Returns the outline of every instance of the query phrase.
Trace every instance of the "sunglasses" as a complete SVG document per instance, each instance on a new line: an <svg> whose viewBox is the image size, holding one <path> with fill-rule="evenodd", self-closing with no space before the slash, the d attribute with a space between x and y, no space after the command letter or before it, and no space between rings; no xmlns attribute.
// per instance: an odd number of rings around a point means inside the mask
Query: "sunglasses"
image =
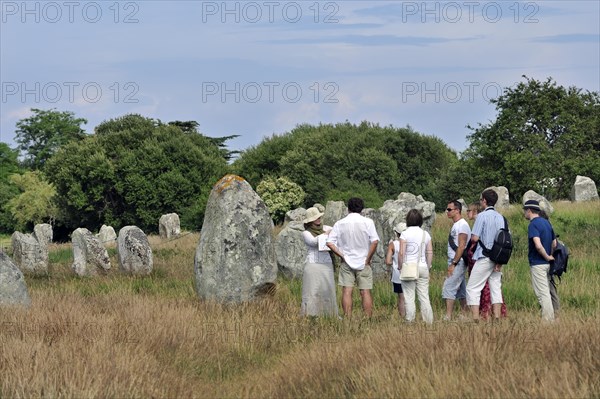
<svg viewBox="0 0 600 399"><path fill-rule="evenodd" d="M449 212L456 209L458 208L447 208L446 211Z"/></svg>

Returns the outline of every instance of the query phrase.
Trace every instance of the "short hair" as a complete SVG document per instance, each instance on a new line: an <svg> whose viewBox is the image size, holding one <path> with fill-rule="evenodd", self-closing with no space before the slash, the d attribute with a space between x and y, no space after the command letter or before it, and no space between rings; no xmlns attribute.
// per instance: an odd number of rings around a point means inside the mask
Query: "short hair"
<svg viewBox="0 0 600 399"><path fill-rule="evenodd" d="M462 203L460 201L456 200L451 200L453 201L449 201L448 204L452 204L460 211L458 212L462 212Z"/></svg>
<svg viewBox="0 0 600 399"><path fill-rule="evenodd" d="M360 213L364 208L364 202L361 198L355 197L349 199L348 204L348 208L349 212L354 213Z"/></svg>
<svg viewBox="0 0 600 399"><path fill-rule="evenodd" d="M477 213L480 213L482 209L481 210L481 206L480 202L476 201L478 202L472 202L469 206L469 208L473 208Z"/></svg>
<svg viewBox="0 0 600 399"><path fill-rule="evenodd" d="M497 203L498 199L498 195L494 190L490 189L487 189L482 192L481 197L486 200L487 205L489 206L493 206Z"/></svg>
<svg viewBox="0 0 600 399"><path fill-rule="evenodd" d="M416 209L410 209L406 216L406 221L407 227L416 226L421 227L423 223L423 217L421 211L420 211Z"/></svg>
<svg viewBox="0 0 600 399"><path fill-rule="evenodd" d="M546 211L542 209L538 212L539 216L547 220L549 220L549 216ZM533 210L532 211L533 213Z"/></svg>

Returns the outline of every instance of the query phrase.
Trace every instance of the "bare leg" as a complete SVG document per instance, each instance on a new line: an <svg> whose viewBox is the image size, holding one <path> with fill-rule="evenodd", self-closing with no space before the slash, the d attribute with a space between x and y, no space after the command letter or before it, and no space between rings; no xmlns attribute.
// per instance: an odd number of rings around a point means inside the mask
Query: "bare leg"
<svg viewBox="0 0 600 399"><path fill-rule="evenodd" d="M494 317L495 320L499 320L501 316L501 311L502 303L494 303L496 304L492 304L492 309Z"/></svg>
<svg viewBox="0 0 600 399"><path fill-rule="evenodd" d="M360 290L360 291L362 302L363 309L368 318L372 316L372 298L371 293L369 289L364 289L366 290Z"/></svg>
<svg viewBox="0 0 600 399"><path fill-rule="evenodd" d="M342 287L342 308L344 313L346 317L350 317L352 312L352 295L353 287Z"/></svg>
<svg viewBox="0 0 600 399"><path fill-rule="evenodd" d="M477 305L471 305L470 308L471 306L472 317L474 321L478 322L480 314L479 313L479 306Z"/></svg>
<svg viewBox="0 0 600 399"><path fill-rule="evenodd" d="M455 300L451 299L446 299L446 318L447 320L451 320L454 306L455 302Z"/></svg>
<svg viewBox="0 0 600 399"><path fill-rule="evenodd" d="M466 314L467 312L468 314L468 307L467 305L466 298L462 298L459 300L462 312Z"/></svg>
<svg viewBox="0 0 600 399"><path fill-rule="evenodd" d="M397 307L398 305L398 311L401 318L404 319L406 315L405 302L403 293L399 293L398 296Z"/></svg>

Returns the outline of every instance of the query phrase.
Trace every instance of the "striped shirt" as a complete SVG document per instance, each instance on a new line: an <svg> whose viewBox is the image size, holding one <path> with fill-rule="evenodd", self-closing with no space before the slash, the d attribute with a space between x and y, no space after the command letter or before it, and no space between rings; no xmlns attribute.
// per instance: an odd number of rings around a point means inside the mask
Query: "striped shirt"
<svg viewBox="0 0 600 399"><path fill-rule="evenodd" d="M478 214L471 234L479 237L479 241L483 243L487 249L491 249L495 238L499 230L504 227L504 217L493 208L495 207L487 207L484 212ZM486 257L483 254L483 249L481 245L478 245L474 253L473 258L476 260Z"/></svg>

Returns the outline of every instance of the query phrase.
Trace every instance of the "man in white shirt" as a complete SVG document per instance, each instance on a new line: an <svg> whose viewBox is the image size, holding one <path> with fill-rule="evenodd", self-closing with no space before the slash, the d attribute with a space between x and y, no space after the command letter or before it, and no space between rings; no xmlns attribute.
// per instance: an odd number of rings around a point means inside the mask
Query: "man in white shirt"
<svg viewBox="0 0 600 399"><path fill-rule="evenodd" d="M470 238L471 231L469 225L462 216L462 205L459 201L455 200L448 203L446 210L447 217L454 222L449 235L447 251L448 257L448 270L442 291L442 297L446 303L446 314L443 320L451 320L454 306L456 299L459 299L461 307L464 313L468 312L466 301L466 283L465 276L467 265L462 257Z"/></svg>
<svg viewBox="0 0 600 399"><path fill-rule="evenodd" d="M357 284L360 291L363 309L368 318L372 315L372 302L371 291L373 284L373 272L370 264L377 247L379 240L373 220L360 215L364 207L364 201L360 198L351 198L348 202L349 215L335 223L332 230L327 239L327 246L342 259L339 274L339 284L342 288L342 306L344 313L347 317L351 316L352 310L352 295L353 287Z"/></svg>

